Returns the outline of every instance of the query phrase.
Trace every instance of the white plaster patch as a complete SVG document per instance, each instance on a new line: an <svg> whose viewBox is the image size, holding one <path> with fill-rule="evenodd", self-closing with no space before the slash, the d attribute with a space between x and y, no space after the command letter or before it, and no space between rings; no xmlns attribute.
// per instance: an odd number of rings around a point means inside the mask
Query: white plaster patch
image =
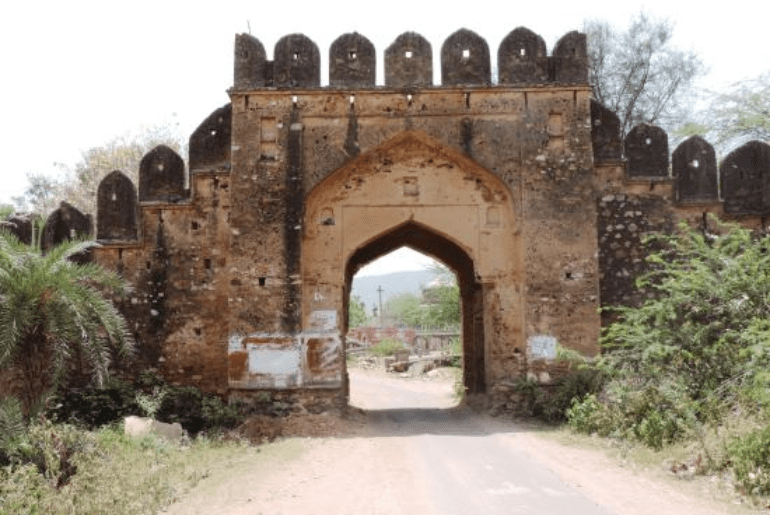
<svg viewBox="0 0 770 515"><path fill-rule="evenodd" d="M557 341L555 337L548 335L535 335L529 337L527 341L527 353L530 358L539 359L555 359L556 357Z"/></svg>
<svg viewBox="0 0 770 515"><path fill-rule="evenodd" d="M279 376L292 375L297 374L299 370L301 357L299 349L291 348L288 349L284 348L277 349L266 346L251 346L248 350L249 357L248 362L249 372L252 374L261 374L279 377Z"/></svg>
<svg viewBox="0 0 770 515"><path fill-rule="evenodd" d="M243 336L236 334L230 336L228 344L228 348L229 352L239 351L242 350L242 342Z"/></svg>
<svg viewBox="0 0 770 515"><path fill-rule="evenodd" d="M327 332L336 331L337 327L337 310L318 310L312 312L309 320L310 330L317 331Z"/></svg>

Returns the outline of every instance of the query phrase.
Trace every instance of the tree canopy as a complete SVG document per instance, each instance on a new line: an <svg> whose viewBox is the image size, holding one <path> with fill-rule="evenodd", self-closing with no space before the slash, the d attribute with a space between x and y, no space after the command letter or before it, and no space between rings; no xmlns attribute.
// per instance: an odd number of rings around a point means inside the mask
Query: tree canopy
<svg viewBox="0 0 770 515"><path fill-rule="evenodd" d="M363 325L368 319L363 302L356 296L351 296L348 308L348 323L349 329Z"/></svg>
<svg viewBox="0 0 770 515"><path fill-rule="evenodd" d="M711 93L708 107L696 116L696 122L690 123L677 130L677 134L684 137L695 135L707 137L722 151L726 151L750 140L770 141L770 70L756 77L735 83L725 91Z"/></svg>
<svg viewBox="0 0 770 515"><path fill-rule="evenodd" d="M396 323L412 327L428 326L435 327L457 326L460 322L460 305L459 290L454 273L443 265L436 264L430 269L434 276L434 280L428 285L423 286L422 297L412 293L403 293L388 300L385 306L385 315Z"/></svg>
<svg viewBox="0 0 770 515"><path fill-rule="evenodd" d="M28 186L22 196L12 199L20 211L30 211L46 215L58 206L61 201L66 201L84 213L96 213L96 194L100 182L107 174L119 169L137 185L140 161L146 153L162 143L183 156L186 152L185 140L174 126L168 124L142 128L138 131L130 132L114 137L102 145L93 147L81 153L80 161L71 167L61 163L56 164L61 173L58 177L40 173L27 174Z"/></svg>
<svg viewBox="0 0 770 515"><path fill-rule="evenodd" d="M683 101L691 92L695 79L705 73L705 68L697 53L676 48L673 43L674 25L666 19L657 19L642 12L633 17L625 30L619 30L603 20L586 20L583 27L588 39L589 71L595 99L617 114L620 120L622 137L634 126L642 122L661 126L669 131L681 123L691 102Z"/></svg>

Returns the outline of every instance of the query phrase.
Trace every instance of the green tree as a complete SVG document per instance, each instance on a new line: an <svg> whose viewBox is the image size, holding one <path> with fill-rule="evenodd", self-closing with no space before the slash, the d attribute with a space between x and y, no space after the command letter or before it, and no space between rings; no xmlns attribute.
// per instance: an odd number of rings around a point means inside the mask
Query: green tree
<svg viewBox="0 0 770 515"><path fill-rule="evenodd" d="M460 322L460 307L459 288L457 284L450 285L442 284L431 289L430 296L431 298L423 317L423 322L425 325L442 327L451 326L459 326Z"/></svg>
<svg viewBox="0 0 770 515"><path fill-rule="evenodd" d="M421 298L413 293L405 292L389 298L384 307L384 315L398 325L404 325L410 327L415 327L423 325L424 309Z"/></svg>
<svg viewBox="0 0 770 515"><path fill-rule="evenodd" d="M363 302L356 296L351 296L350 299L348 309L348 325L350 329L365 324L368 319Z"/></svg>
<svg viewBox="0 0 770 515"><path fill-rule="evenodd" d="M29 417L56 388L73 362L79 362L89 367L98 385L107 377L111 352L128 353L132 344L124 319L102 292L122 293L125 287L119 276L94 264L76 264L70 258L96 245L86 241L67 241L49 250L44 256L37 245L29 246L21 243L7 231L0 230L0 370L15 377L20 387L13 393L21 402L25 416Z"/></svg>
<svg viewBox="0 0 770 515"><path fill-rule="evenodd" d="M187 152L187 146L176 124L164 124L155 126L146 127L114 137L105 143L91 148L81 153L80 161L71 167L61 163L55 163L60 172L58 177L42 174L27 174L28 186L23 195L13 199L19 210L47 214L57 207L61 201L66 201L85 213L96 214L96 195L99 184L105 176L115 170L119 170L126 174L137 186L139 165L145 154L160 144L164 144L184 157Z"/></svg>
<svg viewBox="0 0 770 515"><path fill-rule="evenodd" d="M15 209L13 205L5 204L0 204L0 221L7 219L10 215L14 213Z"/></svg>
<svg viewBox="0 0 770 515"><path fill-rule="evenodd" d="M423 290L426 304L422 322L424 325L445 327L446 326L459 326L461 312L459 288L454 272L437 261L430 269L434 276L432 286Z"/></svg>
<svg viewBox="0 0 770 515"><path fill-rule="evenodd" d="M726 92L712 93L709 107L698 114L699 121L688 124L677 130L677 135L685 137L697 134L715 142L716 146L724 151L750 140L770 141L770 71L755 78L735 83Z"/></svg>
<svg viewBox="0 0 770 515"><path fill-rule="evenodd" d="M686 106L693 105L689 99L695 79L705 73L705 67L696 53L678 49L672 43L674 25L667 20L654 18L642 12L633 17L625 30L618 30L604 20L586 20L583 27L588 39L589 73L595 99L617 114L620 120L622 136L639 123L655 124L670 130L680 125L687 116Z"/></svg>
<svg viewBox="0 0 770 515"><path fill-rule="evenodd" d="M402 293L389 299L385 306L385 315L397 324L413 327L428 326L436 327L451 326L458 326L460 322L460 304L459 289L454 272L437 262L430 270L435 277L428 286L423 287L422 297L412 293Z"/></svg>
<svg viewBox="0 0 770 515"><path fill-rule="evenodd" d="M22 212L29 211L46 216L58 206L60 201L61 195L62 183L59 178L40 173L27 173L26 175L28 186L21 196L11 198L17 209Z"/></svg>

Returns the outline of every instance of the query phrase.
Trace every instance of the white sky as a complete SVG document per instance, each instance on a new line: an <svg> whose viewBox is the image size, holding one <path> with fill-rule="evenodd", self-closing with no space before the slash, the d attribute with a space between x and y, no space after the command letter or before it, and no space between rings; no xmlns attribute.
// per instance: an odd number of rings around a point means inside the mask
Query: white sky
<svg viewBox="0 0 770 515"><path fill-rule="evenodd" d="M263 43L271 59L273 45L284 35L300 31L318 44L322 59L322 82L326 81L329 45L341 34L356 31L368 37L376 46L379 66L378 83L382 83L382 57L385 48L400 34L408 30L419 32L434 45L434 71L439 69L438 55L444 39L461 27L472 29L487 40L494 60L499 43L514 27L525 26L544 37L550 54L556 40L571 30L579 30L585 18L603 18L622 27L639 10L674 21L677 46L697 51L711 71L702 86L715 89L770 69L770 45L767 38L767 11L755 0L734 0L726 4L672 0L504 2L499 0L423 2L392 0L380 2L324 1L255 1L185 2L160 0L122 2L76 1L6 2L0 14L2 129L3 168L0 177L0 204L23 192L26 172L56 173L55 161L73 165L82 152L123 133L162 123L179 123L182 134L189 134L215 109L230 101L226 91L231 85L234 34L249 31Z"/></svg>
<svg viewBox="0 0 770 515"><path fill-rule="evenodd" d="M406 247L401 247L361 268L355 277L357 277L381 275L402 270L418 270L430 267L436 260L426 255Z"/></svg>

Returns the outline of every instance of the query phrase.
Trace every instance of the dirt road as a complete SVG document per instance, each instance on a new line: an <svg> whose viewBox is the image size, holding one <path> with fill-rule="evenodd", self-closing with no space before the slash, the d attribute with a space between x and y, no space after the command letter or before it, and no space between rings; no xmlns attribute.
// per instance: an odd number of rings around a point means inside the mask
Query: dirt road
<svg viewBox="0 0 770 515"><path fill-rule="evenodd" d="M719 505L669 484L626 469L600 451L567 447L521 425L480 415L453 405L451 382L394 379L379 373L351 370L351 404L366 410L365 424L353 437L291 440L278 443L275 451L264 453L265 461L235 465L213 473L192 492L170 508L169 513L276 515L281 514L475 514L590 514L667 515L735 513L728 504Z"/></svg>

